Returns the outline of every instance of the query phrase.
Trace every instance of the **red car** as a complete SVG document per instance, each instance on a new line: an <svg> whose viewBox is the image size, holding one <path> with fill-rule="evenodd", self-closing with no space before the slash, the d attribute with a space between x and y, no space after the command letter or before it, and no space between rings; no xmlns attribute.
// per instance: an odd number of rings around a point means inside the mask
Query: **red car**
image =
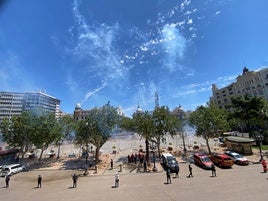
<svg viewBox="0 0 268 201"><path fill-rule="evenodd" d="M223 167L227 168L232 166L234 163L232 159L227 155L225 154L220 154L216 153L209 156L209 157L214 164L220 166L218 167Z"/></svg>
<svg viewBox="0 0 268 201"><path fill-rule="evenodd" d="M212 164L213 164L209 157L206 155L202 153L195 153L194 156L194 160L195 164L205 169L211 169Z"/></svg>

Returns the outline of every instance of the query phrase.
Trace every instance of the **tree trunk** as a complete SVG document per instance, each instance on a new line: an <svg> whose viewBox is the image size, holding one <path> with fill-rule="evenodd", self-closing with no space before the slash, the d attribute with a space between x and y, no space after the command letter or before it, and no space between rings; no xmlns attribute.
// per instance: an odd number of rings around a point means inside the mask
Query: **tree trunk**
<svg viewBox="0 0 268 201"><path fill-rule="evenodd" d="M147 139L145 140L146 150L146 159L148 165L149 162L149 140Z"/></svg>
<svg viewBox="0 0 268 201"><path fill-rule="evenodd" d="M161 156L160 144L157 144L158 158L162 157Z"/></svg>
<svg viewBox="0 0 268 201"><path fill-rule="evenodd" d="M209 154L211 154L211 151L209 143L209 138L205 138L205 139L207 146Z"/></svg>
<svg viewBox="0 0 268 201"><path fill-rule="evenodd" d="M60 153L61 143L59 143L58 146L58 150L57 159L61 158L60 157Z"/></svg>
<svg viewBox="0 0 268 201"><path fill-rule="evenodd" d="M42 147L39 159L39 163L40 163L43 155L44 149L44 147Z"/></svg>
<svg viewBox="0 0 268 201"><path fill-rule="evenodd" d="M95 155L95 165L97 165L99 161L99 155L100 147L98 146L96 146Z"/></svg>

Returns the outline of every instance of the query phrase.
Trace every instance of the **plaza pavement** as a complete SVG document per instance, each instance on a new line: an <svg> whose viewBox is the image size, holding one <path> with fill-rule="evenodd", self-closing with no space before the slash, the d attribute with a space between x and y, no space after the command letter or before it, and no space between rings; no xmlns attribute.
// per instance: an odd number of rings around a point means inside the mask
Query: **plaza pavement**
<svg viewBox="0 0 268 201"><path fill-rule="evenodd" d="M72 188L72 184L71 175L73 171L60 170L40 171L35 171L25 172L12 176L9 189L4 188L4 179L0 178L0 196L2 201L51 201L55 200L60 201L82 201L86 200L103 201L145 201L149 200L160 201L173 201L177 200L184 201L205 201L209 200L234 201L262 201L267 199L268 193L267 189L268 181L267 179L268 173L262 173L262 168L260 164L252 164L248 166L239 166L235 165L230 169L223 169L217 168L217 177L211 177L211 171L204 170L192 164L194 178L187 178L188 172L188 163L180 163L180 173L179 178L172 178L172 184L166 184L166 177L165 172L132 174L120 173L120 184L119 188L113 188L114 182L114 175L107 174L95 176L91 175L83 177L79 177L77 188ZM38 174L42 174L43 178L42 189L36 188Z"/></svg>
<svg viewBox="0 0 268 201"><path fill-rule="evenodd" d="M239 166L235 165L230 169L223 169L217 168L217 177L211 177L211 171L204 170L192 164L194 178L187 178L188 173L188 164L185 160L180 160L180 178L172 178L172 184L166 184L166 176L159 163L157 162L158 172L139 172L135 166L130 166L125 163L120 174L120 184L119 188L113 188L114 182L114 173L120 170L119 164L126 160L127 154L136 153L140 146L143 142L136 135L125 139L112 139L105 144L102 149L102 154L108 156L106 165L99 169L97 174L94 170L89 170L90 174L86 176L82 176L82 170L61 170L53 168L43 168L17 174L11 177L10 188L5 188L4 178L0 178L0 200L7 201L54 201L52 200L61 201L82 201L86 200L101 201L135 201L145 201L149 200L158 201L168 200L173 201L191 201L195 200L202 201L208 200L235 201L259 201L266 199L268 195L267 187L268 183L267 177L268 173L262 173L262 168L260 164L256 163L258 157L254 156L249 159L254 162L247 166ZM69 145L62 148L61 156L74 152L78 154L77 149ZM74 173L81 174L78 180L78 187L73 189L71 175ZM37 182L37 177L40 173L43 177L42 188L40 189L36 188ZM110 169L109 162L110 158L114 158L114 169ZM111 146L116 146L117 154L111 154ZM181 147L181 140L172 143L178 147ZM189 139L187 143L192 143L194 139Z"/></svg>

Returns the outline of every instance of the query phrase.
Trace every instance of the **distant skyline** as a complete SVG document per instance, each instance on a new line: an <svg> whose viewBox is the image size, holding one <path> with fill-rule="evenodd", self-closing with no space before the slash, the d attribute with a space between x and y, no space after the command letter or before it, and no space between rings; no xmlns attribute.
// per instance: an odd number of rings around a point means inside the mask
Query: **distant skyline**
<svg viewBox="0 0 268 201"><path fill-rule="evenodd" d="M206 104L212 94L211 85L215 83L220 88L234 82L236 77L241 74L245 65L250 70L256 70L268 66L268 17L267 13L268 1L264 0L134 0L119 0L115 1L103 0L94 1L80 0L30 0L24 1L18 0L0 1L0 90L13 92L42 91L61 100L61 110L68 113L73 113L76 104L80 103L83 109L88 109L101 106L110 101L112 106L121 107L126 116L131 116L138 106L145 110L153 110L155 105L154 94L158 93L160 106L165 105L172 110L180 105L185 110L193 110L198 106Z"/></svg>

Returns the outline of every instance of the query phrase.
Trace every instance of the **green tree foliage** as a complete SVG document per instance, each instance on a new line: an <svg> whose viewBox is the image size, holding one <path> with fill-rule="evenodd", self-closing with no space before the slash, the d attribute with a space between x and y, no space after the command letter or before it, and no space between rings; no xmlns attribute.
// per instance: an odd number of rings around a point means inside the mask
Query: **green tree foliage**
<svg viewBox="0 0 268 201"><path fill-rule="evenodd" d="M177 127L178 123L178 119L169 111L168 107L163 106L161 107L156 107L153 112L145 111L144 112L138 111L133 114L131 119L126 117L121 120L120 127L124 129L138 133L145 141L146 161L149 162L149 146L150 142L154 142L157 146L158 150L158 154L160 155L160 143L165 142L167 133L172 136L176 134Z"/></svg>
<svg viewBox="0 0 268 201"><path fill-rule="evenodd" d="M51 143L56 142L61 138L63 129L61 125L56 119L54 114L50 113L51 114L46 114L27 112L23 112L22 115L12 117L10 120L6 119L2 121L1 126L1 132L3 136L3 140L9 144L9 146L19 148L21 149L23 153L27 152L30 146L35 145L36 147L41 149L41 152L39 160L40 162L42 157L44 149L45 151Z"/></svg>
<svg viewBox="0 0 268 201"><path fill-rule="evenodd" d="M21 116L13 116L10 120L6 119L3 120L0 127L2 133L3 139L6 142L12 147L21 149L22 153L22 156L24 156L24 153L28 151L30 145L32 145L31 141L31 137L34 131L33 127L32 126L33 115L29 112L23 112Z"/></svg>
<svg viewBox="0 0 268 201"><path fill-rule="evenodd" d="M103 144L109 139L110 135L111 132L113 128L118 122L119 117L117 112L117 108L112 107L109 102L107 104L99 108L95 108L91 110L90 111L88 115L86 120L80 121L77 123L76 130L75 142L78 144L87 146L90 142L91 143L96 147L95 156L95 160L97 164L99 160L99 151Z"/></svg>
<svg viewBox="0 0 268 201"><path fill-rule="evenodd" d="M204 138L206 142L209 154L211 154L211 150L209 144L209 139L214 137L218 137L220 131L228 130L229 126L227 120L227 115L225 110L219 109L216 105L212 103L209 103L205 106L199 106L194 112L190 114L189 121L191 126L193 126L196 130L196 135Z"/></svg>
<svg viewBox="0 0 268 201"><path fill-rule="evenodd" d="M56 145L58 145L58 154L57 158L59 158L60 152L60 147L63 140L69 137L74 130L75 126L73 118L69 115L62 115L58 120L59 126L60 124L61 131L61 135L58 135L58 138L56 139L55 140Z"/></svg>
<svg viewBox="0 0 268 201"><path fill-rule="evenodd" d="M268 120L267 119L267 116L265 112L264 113L265 109L266 102L263 98L259 97L254 97L247 96L243 97L236 97L231 99L232 103L230 107L231 107L231 116L230 121L232 121L236 123L242 132L250 132L264 126L264 121ZM234 129L235 129L236 124L232 124Z"/></svg>
<svg viewBox="0 0 268 201"><path fill-rule="evenodd" d="M151 113L147 111L143 112L137 112L133 114L132 118L134 127L133 126L134 130L132 131L135 131L141 135L145 140L146 161L149 162L149 142L152 138L153 136L154 127L154 123L153 118Z"/></svg>
<svg viewBox="0 0 268 201"><path fill-rule="evenodd" d="M35 130L32 137L32 141L36 147L40 148L41 149L41 153L39 158L39 162L41 161L43 154L44 150L47 149L50 144L54 142L62 136L62 129L60 125L56 119L54 114L50 113L51 114L46 114L39 116L35 116L33 124L33 126Z"/></svg>
<svg viewBox="0 0 268 201"><path fill-rule="evenodd" d="M180 124L179 118L178 118L170 112L168 107L163 106L161 107L156 107L153 112L153 117L154 124L153 137L152 135L151 141L155 142L157 146L158 151L158 155L160 158L160 144L161 142L164 143L166 142L166 135L169 134L172 136L172 137L176 135Z"/></svg>

